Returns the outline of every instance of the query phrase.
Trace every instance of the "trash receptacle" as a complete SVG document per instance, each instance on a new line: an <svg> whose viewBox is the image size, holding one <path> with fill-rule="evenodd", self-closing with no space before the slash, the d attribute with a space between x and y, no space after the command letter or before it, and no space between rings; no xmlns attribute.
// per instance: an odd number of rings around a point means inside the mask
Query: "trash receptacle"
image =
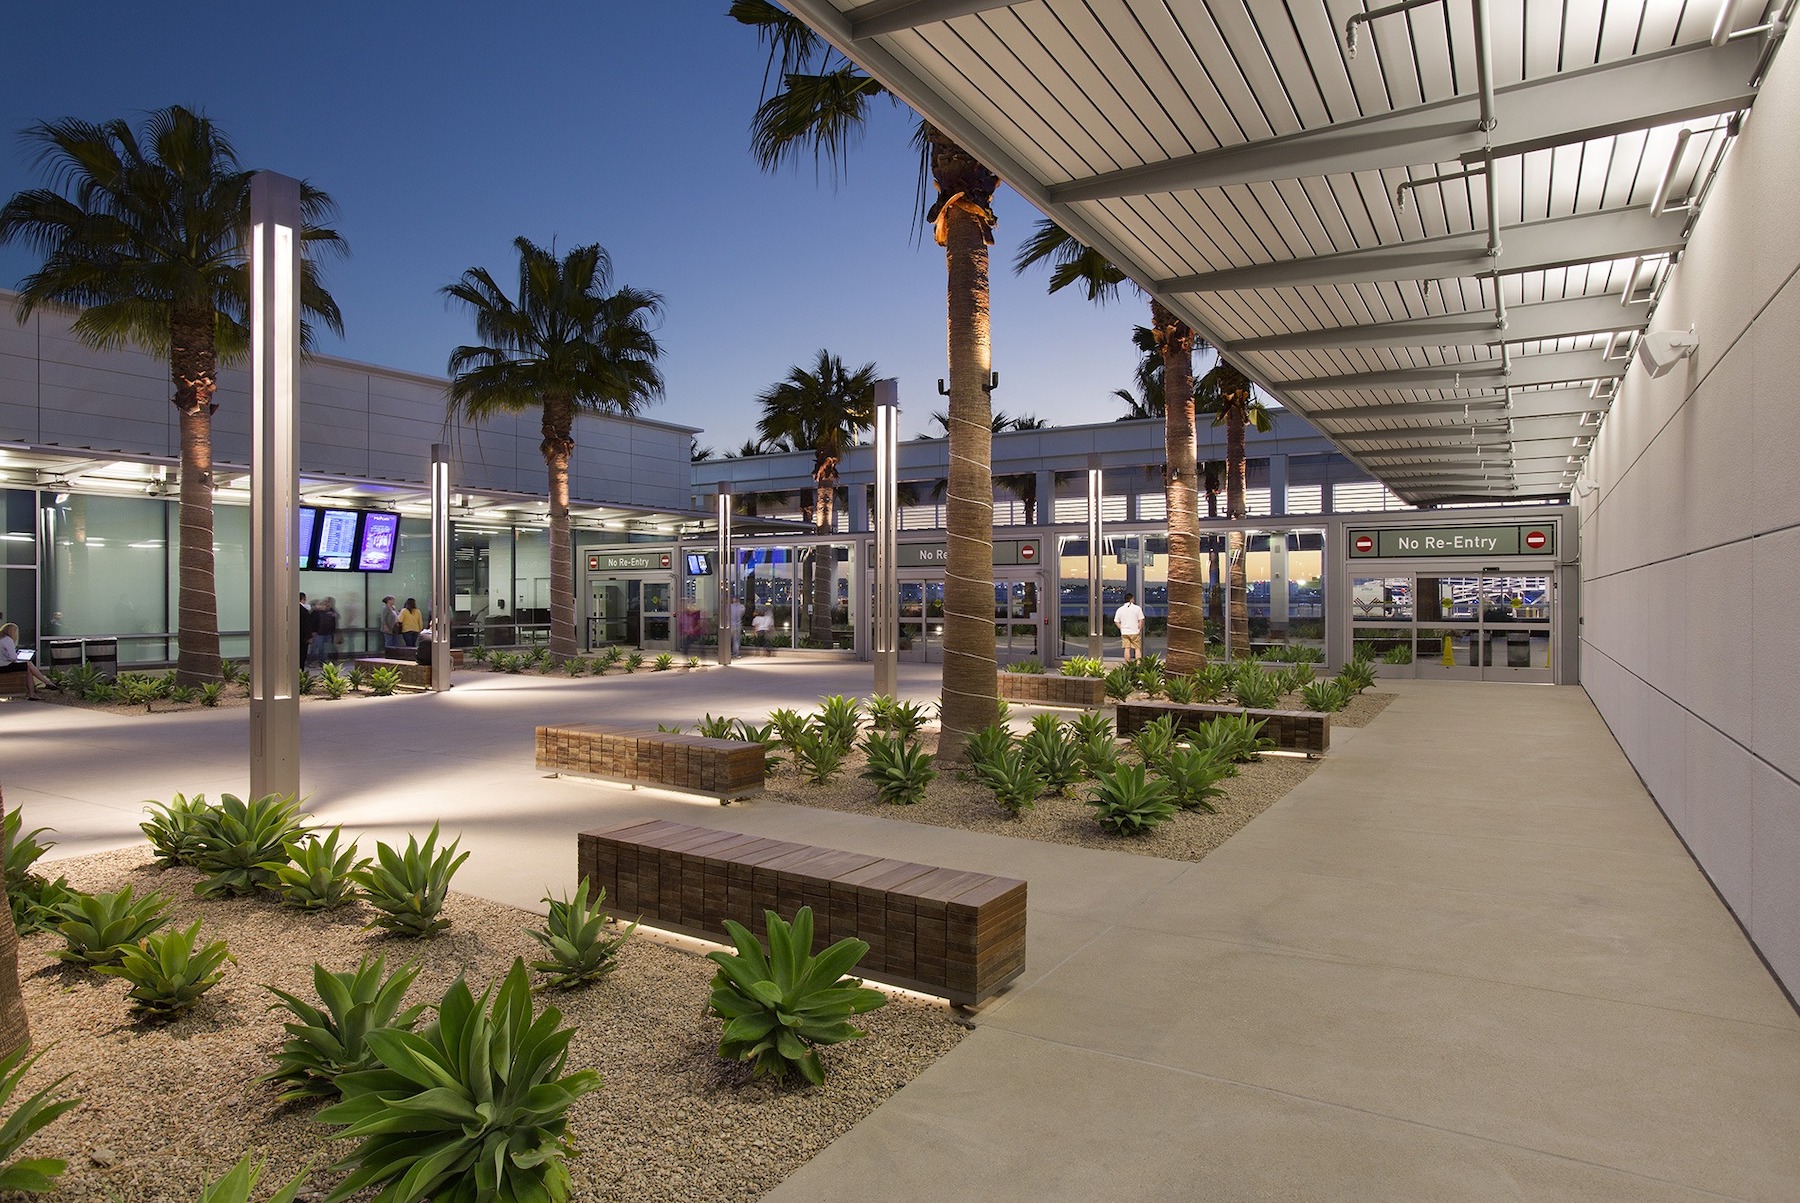
<svg viewBox="0 0 1800 1203"><path fill-rule="evenodd" d="M1528 668L1532 667L1531 654L1531 638L1529 632L1509 632L1506 637L1507 657L1506 663L1509 668Z"/></svg>

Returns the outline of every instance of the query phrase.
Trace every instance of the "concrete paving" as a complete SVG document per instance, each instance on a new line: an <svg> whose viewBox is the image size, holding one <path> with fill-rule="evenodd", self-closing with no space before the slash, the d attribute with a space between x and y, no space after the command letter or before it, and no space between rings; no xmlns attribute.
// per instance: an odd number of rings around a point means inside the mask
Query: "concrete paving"
<svg viewBox="0 0 1800 1203"><path fill-rule="evenodd" d="M1192 865L759 802L739 807L543 777L532 768L531 727L547 720L690 722L703 712L749 715L832 692L866 692L868 668L752 661L721 671L593 681L464 674L449 695L303 706L308 808L321 819L385 836L442 821L474 851L458 886L524 907L573 884L574 831L631 817L658 816L1023 877L1032 883L1027 976L980 1012L964 1044L773 1192L783 1202L845 1197L1024 1199L1793 1199L1800 1187L1800 1019L1652 804L1581 690L1402 681L1397 701L1368 729L1342 733L1323 768L1204 862ZM5 702L0 719L7 802L55 829L65 855L133 841L142 798L245 788L246 711L122 718ZM930 696L930 669L904 669L903 694Z"/></svg>

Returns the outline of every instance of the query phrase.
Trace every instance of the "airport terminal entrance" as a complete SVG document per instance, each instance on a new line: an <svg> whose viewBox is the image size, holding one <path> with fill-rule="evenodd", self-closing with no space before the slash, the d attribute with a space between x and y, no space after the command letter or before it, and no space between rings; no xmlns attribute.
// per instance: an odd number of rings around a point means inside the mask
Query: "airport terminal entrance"
<svg viewBox="0 0 1800 1203"><path fill-rule="evenodd" d="M666 650L672 647L674 588L667 552L638 553L587 553L585 560L587 570L588 628L587 649L591 651L608 646L645 650Z"/></svg>

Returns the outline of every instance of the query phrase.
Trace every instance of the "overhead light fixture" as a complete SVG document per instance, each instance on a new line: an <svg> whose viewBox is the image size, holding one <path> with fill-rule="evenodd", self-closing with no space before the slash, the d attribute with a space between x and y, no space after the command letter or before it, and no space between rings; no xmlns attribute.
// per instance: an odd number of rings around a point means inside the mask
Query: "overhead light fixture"
<svg viewBox="0 0 1800 1203"><path fill-rule="evenodd" d="M1662 216L1678 172L1691 138L1691 130L1682 127L1679 133L1668 165L1653 196L1650 207L1650 214L1652 218ZM1727 0L1723 13L1729 13L1732 7L1732 0Z"/></svg>

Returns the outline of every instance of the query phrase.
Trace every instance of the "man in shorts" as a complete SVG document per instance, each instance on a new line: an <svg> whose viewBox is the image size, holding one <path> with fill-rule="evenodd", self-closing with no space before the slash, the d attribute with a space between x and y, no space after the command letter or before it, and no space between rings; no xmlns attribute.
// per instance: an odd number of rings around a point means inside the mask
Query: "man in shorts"
<svg viewBox="0 0 1800 1203"><path fill-rule="evenodd" d="M1124 658L1129 663L1138 660L1142 653L1142 635L1144 620L1144 611L1136 603L1134 593L1128 593L1125 601L1114 611L1113 620L1121 634Z"/></svg>

